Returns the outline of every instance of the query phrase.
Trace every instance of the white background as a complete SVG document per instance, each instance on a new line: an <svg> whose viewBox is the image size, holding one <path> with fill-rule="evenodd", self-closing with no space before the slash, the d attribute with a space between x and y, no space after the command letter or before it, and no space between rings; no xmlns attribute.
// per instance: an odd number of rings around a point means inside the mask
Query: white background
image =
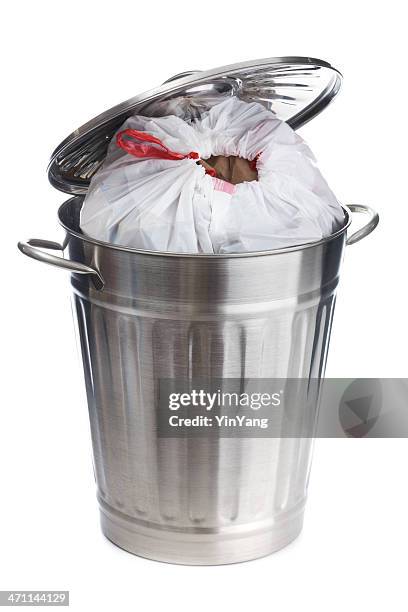
<svg viewBox="0 0 408 612"><path fill-rule="evenodd" d="M406 263L408 208L406 193L408 135L406 126L407 82L406 24L402 2L283 2L140 2L13 2L3 5L1 127L2 204L1 208L2 332L1 341L3 361L1 445L0 589L70 589L73 610L240 610L406 610L407 488L408 445L405 440L327 440L317 441L304 531L299 539L283 551L262 560L233 566L201 568L165 565L134 557L114 547L100 534L92 471L89 431L70 310L68 275L25 258L16 249L17 240L32 237L60 240L63 236L55 214L65 196L49 187L45 171L50 152L72 130L105 109L155 85L180 71L218 66L247 59L289 55L307 55L328 60L345 74L344 86L336 102L300 131L317 155L322 170L339 199L345 203L367 203L380 211L381 224L371 237L347 249L339 292L327 374L332 376L407 377L407 267Z"/></svg>

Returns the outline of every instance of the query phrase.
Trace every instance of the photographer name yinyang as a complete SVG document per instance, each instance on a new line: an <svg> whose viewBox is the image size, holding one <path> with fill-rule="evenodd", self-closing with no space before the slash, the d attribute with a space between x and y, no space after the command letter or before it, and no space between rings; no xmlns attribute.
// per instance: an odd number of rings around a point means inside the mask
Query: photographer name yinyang
<svg viewBox="0 0 408 612"><path fill-rule="evenodd" d="M169 425L172 427L186 427L190 428L201 427L212 427L214 424L219 427L232 428L245 428L243 427L264 429L268 428L268 418L263 418L240 416L231 417L223 416L216 416L212 418L202 415L191 418L180 417L177 415L172 415L169 419Z"/></svg>

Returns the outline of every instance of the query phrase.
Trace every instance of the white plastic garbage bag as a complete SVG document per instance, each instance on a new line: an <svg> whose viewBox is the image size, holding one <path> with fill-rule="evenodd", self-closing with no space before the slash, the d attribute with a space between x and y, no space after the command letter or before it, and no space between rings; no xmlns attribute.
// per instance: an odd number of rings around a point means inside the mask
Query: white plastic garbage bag
<svg viewBox="0 0 408 612"><path fill-rule="evenodd" d="M343 219L341 206L316 166L314 157L307 145L291 128L258 103L248 103L232 97L215 105L199 117L186 121L174 115L153 118L140 116L129 117L118 132L122 146L134 147L134 154L126 152L118 143L117 134L111 141L105 162L93 178L82 208L80 224L84 233L99 240L139 249L185 253L228 253L270 250L319 240L329 235L338 228ZM238 157L256 161L258 179L234 185L208 174L197 158L204 160L217 155ZM152 155L166 155L175 152L181 159L154 159ZM143 139L138 143L133 131L123 134L123 130L136 130ZM146 138L154 142L142 142Z"/></svg>

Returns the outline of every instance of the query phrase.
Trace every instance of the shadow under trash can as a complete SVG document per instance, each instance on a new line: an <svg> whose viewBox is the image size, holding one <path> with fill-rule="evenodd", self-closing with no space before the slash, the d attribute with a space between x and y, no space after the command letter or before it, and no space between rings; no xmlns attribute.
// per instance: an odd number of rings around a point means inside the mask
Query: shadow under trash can
<svg viewBox="0 0 408 612"><path fill-rule="evenodd" d="M112 542L132 553L160 561L201 565L239 562L267 555L287 545L301 532L313 440L292 430L290 436L245 438L218 435L166 437L159 433L159 383L168 379L321 379L324 373L336 292L344 247L368 235L378 223L378 214L362 205L344 207L344 221L339 230L321 241L269 251L220 254L183 254L143 251L98 241L81 233L80 212L90 179L103 161L109 141L127 117L142 112L151 103L181 95L230 93L249 100L258 100L296 129L321 111L339 90L340 74L324 61L290 57L253 61L204 72L180 74L160 87L120 105L94 119L66 139L53 154L49 171L50 183L73 196L58 209L59 220L67 234L63 245L41 239L18 243L21 251L30 257L70 271L82 352L91 427L95 472L103 532ZM366 213L368 224L347 237L352 213ZM67 259L48 253L49 248L65 250Z"/></svg>

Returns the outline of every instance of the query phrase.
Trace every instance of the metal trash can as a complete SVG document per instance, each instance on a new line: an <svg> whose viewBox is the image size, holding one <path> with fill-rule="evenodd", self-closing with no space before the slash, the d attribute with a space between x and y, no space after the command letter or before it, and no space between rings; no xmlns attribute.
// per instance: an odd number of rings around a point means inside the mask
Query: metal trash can
<svg viewBox="0 0 408 612"><path fill-rule="evenodd" d="M256 61L200 73L188 73L170 80L167 84L108 111L75 132L54 152L49 171L52 184L74 195L59 208L59 219L67 234L63 245L38 239L18 244L21 251L30 257L70 270L80 335L91 426L95 471L103 532L114 544L139 555L162 561L189 564L219 564L243 561L266 555L286 545L298 535L302 527L312 440L299 437L241 439L216 437L211 439L159 438L157 387L159 379L204 377L209 378L321 378L324 373L337 284L344 246L356 242L372 231L378 222L378 215L364 205L344 208L344 225L338 232L320 242L265 252L218 255L193 255L140 251L100 242L80 233L79 214L89 180L102 161L110 138L129 114L142 111L150 101L177 95L197 95L200 91L221 92L262 101L296 128L320 111L338 90L340 74L323 61L290 57ZM368 224L347 238L351 212L368 213ZM68 260L48 253L42 249L67 250ZM289 95L294 104L286 104Z"/></svg>

